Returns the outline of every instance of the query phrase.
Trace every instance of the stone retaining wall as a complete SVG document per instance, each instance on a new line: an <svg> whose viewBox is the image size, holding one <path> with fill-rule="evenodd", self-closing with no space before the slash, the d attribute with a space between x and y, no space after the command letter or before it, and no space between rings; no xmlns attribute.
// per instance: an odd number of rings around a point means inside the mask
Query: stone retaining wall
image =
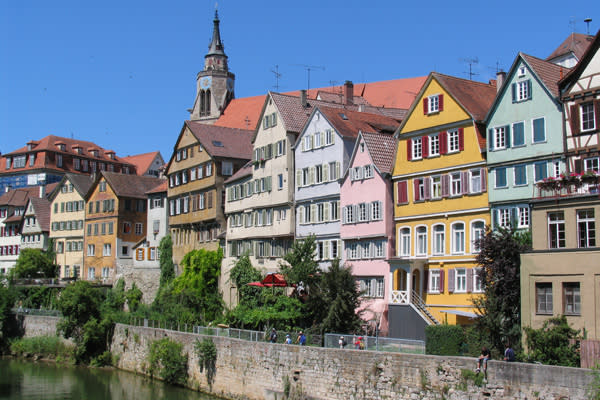
<svg viewBox="0 0 600 400"><path fill-rule="evenodd" d="M22 314L18 314L17 319L21 325L25 337L46 336L51 336L56 335L56 327L60 318L52 316L42 316Z"/></svg>
<svg viewBox="0 0 600 400"><path fill-rule="evenodd" d="M447 357L305 347L290 345L251 342L223 337L211 337L217 348L216 372L212 385L208 384L205 374L200 371L193 344L204 336L159 329L116 325L111 352L119 358L118 368L139 373L146 373L149 344L166 336L181 343L189 356L188 367L191 387L228 398L245 399L282 399L286 391L312 399L427 399L587 399L586 392L592 380L591 371L584 369L489 361L488 380L482 387L475 386L472 380L466 380L461 377L464 369L472 371L475 367L475 359L460 357Z"/></svg>

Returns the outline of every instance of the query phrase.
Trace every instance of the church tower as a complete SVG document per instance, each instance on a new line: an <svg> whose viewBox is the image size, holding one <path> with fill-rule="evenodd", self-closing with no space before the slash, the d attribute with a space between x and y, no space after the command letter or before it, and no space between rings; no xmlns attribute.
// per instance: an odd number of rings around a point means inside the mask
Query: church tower
<svg viewBox="0 0 600 400"><path fill-rule="evenodd" d="M234 97L234 85L235 75L228 70L228 58L224 51L224 46L221 40L220 36L218 11L215 11L215 17L213 21L213 36L208 51L205 57L204 69L197 74L197 89L196 96L193 108L190 114L190 120L200 120L210 124L212 123L221 115L228 104Z"/></svg>

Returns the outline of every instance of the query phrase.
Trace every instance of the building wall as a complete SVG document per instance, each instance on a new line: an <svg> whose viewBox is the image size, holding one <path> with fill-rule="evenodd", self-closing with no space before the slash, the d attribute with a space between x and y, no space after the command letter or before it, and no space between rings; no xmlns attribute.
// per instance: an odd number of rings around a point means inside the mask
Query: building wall
<svg viewBox="0 0 600 400"><path fill-rule="evenodd" d="M80 276L83 271L85 246L83 244L80 250L75 250L67 251L67 241L75 242L79 243L84 241L85 224L79 229L80 221L85 221L85 202L83 198L73 187L67 179L63 184L67 188L64 193L61 187L56 188L56 196L52 199L50 207L50 238L54 240L54 244L55 248L62 246L63 253L56 253L56 262L60 268L60 277L73 277L77 266ZM80 204L82 200L84 203L84 209L77 211L67 211L66 205L68 202ZM77 229L66 229L61 229L61 222L65 228L68 221L77 221Z"/></svg>
<svg viewBox="0 0 600 400"><path fill-rule="evenodd" d="M34 208L32 204L28 203L27 209L25 212L21 234L21 248L30 248L46 250L48 245L48 232L43 232L38 219Z"/></svg>

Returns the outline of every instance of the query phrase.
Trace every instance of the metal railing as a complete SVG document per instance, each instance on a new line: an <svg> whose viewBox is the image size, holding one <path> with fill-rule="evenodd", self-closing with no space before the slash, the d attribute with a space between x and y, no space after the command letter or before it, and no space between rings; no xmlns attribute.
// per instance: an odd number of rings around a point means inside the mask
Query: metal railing
<svg viewBox="0 0 600 400"><path fill-rule="evenodd" d="M11 311L16 314L24 314L42 316L47 316L62 317L61 311L57 310L37 309L18 307L19 308L12 308Z"/></svg>

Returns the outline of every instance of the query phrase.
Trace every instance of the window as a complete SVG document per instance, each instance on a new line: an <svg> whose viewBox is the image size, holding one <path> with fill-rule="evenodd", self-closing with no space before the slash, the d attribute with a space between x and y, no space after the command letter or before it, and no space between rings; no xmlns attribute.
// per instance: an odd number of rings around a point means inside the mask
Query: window
<svg viewBox="0 0 600 400"><path fill-rule="evenodd" d="M399 241L400 248L399 251L400 255L406 257L410 256L411 240L410 228L406 227L407 228L403 228L400 230Z"/></svg>
<svg viewBox="0 0 600 400"><path fill-rule="evenodd" d="M334 201L331 201L329 204L330 215L329 218L331 221L335 221L339 220L339 204L340 204L338 200Z"/></svg>
<svg viewBox="0 0 600 400"><path fill-rule="evenodd" d="M483 292L484 287L483 286L483 282L480 274L482 268L474 268L472 273L473 277L473 292L479 292L477 293Z"/></svg>
<svg viewBox="0 0 600 400"><path fill-rule="evenodd" d="M494 150L498 150L506 148L506 130L507 130L505 126L501 126L503 127L499 127L493 128L493 132L494 136L493 140Z"/></svg>
<svg viewBox="0 0 600 400"><path fill-rule="evenodd" d="M535 286L536 292L536 314L542 314L553 315L553 302L552 287L552 283L541 282L537 282Z"/></svg>
<svg viewBox="0 0 600 400"><path fill-rule="evenodd" d="M329 165L329 181L333 181L338 179L339 177L339 162L330 162Z"/></svg>
<svg viewBox="0 0 600 400"><path fill-rule="evenodd" d="M311 205L309 204L303 206L304 218L304 223L310 223L311 221Z"/></svg>
<svg viewBox="0 0 600 400"><path fill-rule="evenodd" d="M467 272L465 268L456 268L455 271L455 292L466 292L467 290Z"/></svg>
<svg viewBox="0 0 600 400"><path fill-rule="evenodd" d="M306 135L305 136L303 142L303 150L306 151L311 150L312 148L312 135L308 134Z"/></svg>
<svg viewBox="0 0 600 400"><path fill-rule="evenodd" d="M358 206L358 218L359 222L369 221L368 220L368 213L367 208L368 210L367 203L360 203Z"/></svg>
<svg viewBox="0 0 600 400"><path fill-rule="evenodd" d="M109 267L103 267L102 270L102 278L107 278L109 277L110 269Z"/></svg>
<svg viewBox="0 0 600 400"><path fill-rule="evenodd" d="M433 254L437 255L441 255L445 254L445 225L435 225L433 228Z"/></svg>
<svg viewBox="0 0 600 400"><path fill-rule="evenodd" d="M308 167L302 169L302 185L300 186L308 186L310 183L310 170Z"/></svg>
<svg viewBox="0 0 600 400"><path fill-rule="evenodd" d="M539 119L535 119L532 121L533 127L533 143L538 143L547 141L546 140L545 126L545 122L544 118L537 118Z"/></svg>
<svg viewBox="0 0 600 400"><path fill-rule="evenodd" d="M421 159L422 157L422 138L416 138L412 139L412 159Z"/></svg>
<svg viewBox="0 0 600 400"><path fill-rule="evenodd" d="M57 154L56 157L56 164L59 168L63 166L63 156L61 154ZM15 163L17 161L16 157L15 159Z"/></svg>
<svg viewBox="0 0 600 400"><path fill-rule="evenodd" d="M156 260L156 256L157 248L155 247L151 247L149 250L149 260L154 261L152 260Z"/></svg>
<svg viewBox="0 0 600 400"><path fill-rule="evenodd" d="M531 98L531 80L524 80L513 84L512 86L513 96L513 101L519 102L527 100Z"/></svg>
<svg viewBox="0 0 600 400"><path fill-rule="evenodd" d="M596 129L595 122L594 104L591 102L582 104L580 108L581 112L581 131L587 131Z"/></svg>
<svg viewBox="0 0 600 400"><path fill-rule="evenodd" d="M461 254L465 252L465 227L464 223L454 223L452 226L452 253L457 254Z"/></svg>
<svg viewBox="0 0 600 400"><path fill-rule="evenodd" d="M429 270L428 292L439 293L441 288L440 282L441 284L441 271L438 269L434 270Z"/></svg>
<svg viewBox="0 0 600 400"><path fill-rule="evenodd" d="M506 168L497 168L495 171L495 187L498 188L502 188L507 187Z"/></svg>
<svg viewBox="0 0 600 400"><path fill-rule="evenodd" d="M324 209L324 203L320 203L316 205L316 222L322 222L325 220Z"/></svg>
<svg viewBox="0 0 600 400"><path fill-rule="evenodd" d="M227 176L229 176L233 174L233 166L232 162L224 161L222 163L222 175Z"/></svg>
<svg viewBox="0 0 600 400"><path fill-rule="evenodd" d="M212 164L213 163L209 162L205 164L204 163L206 175L207 177L212 175Z"/></svg>
<svg viewBox="0 0 600 400"><path fill-rule="evenodd" d="M318 184L322 183L323 170L322 165L316 165L314 168L314 173L315 177L314 180L316 184Z"/></svg>
<svg viewBox="0 0 600 400"><path fill-rule="evenodd" d="M431 198L434 199L439 199L442 197L441 182L441 176L437 175L438 176L432 176L431 179Z"/></svg>
<svg viewBox="0 0 600 400"><path fill-rule="evenodd" d="M577 220L578 248L596 247L595 238L595 226L594 209L588 210L577 210Z"/></svg>
<svg viewBox="0 0 600 400"><path fill-rule="evenodd" d="M356 214L355 216L354 206L350 205L345 207L344 208L344 223L353 223L355 222Z"/></svg>
<svg viewBox="0 0 600 400"><path fill-rule="evenodd" d="M522 186L527 184L527 180L526 167L525 165L517 165L515 166L514 167L514 185L517 186Z"/></svg>
<svg viewBox="0 0 600 400"><path fill-rule="evenodd" d="M128 256L129 254L129 247L127 246L122 246L122 248L121 255L124 256Z"/></svg>
<svg viewBox="0 0 600 400"><path fill-rule="evenodd" d="M278 174L278 190L282 190L283 188L283 174Z"/></svg>
<svg viewBox="0 0 600 400"><path fill-rule="evenodd" d="M429 137L428 143L429 141L429 156L436 156L440 154L440 139L439 134L429 136Z"/></svg>
<svg viewBox="0 0 600 400"><path fill-rule="evenodd" d="M95 267L88 267L88 275L87 279L90 280L94 280L95 278Z"/></svg>
<svg viewBox="0 0 600 400"><path fill-rule="evenodd" d="M357 242L352 242L347 244L347 255L348 259L357 259L358 257L358 253L359 247Z"/></svg>
<svg viewBox="0 0 600 400"><path fill-rule="evenodd" d="M584 160L584 172L587 171L594 171L599 174L600 170L600 159L599 157L596 157L592 158L588 158Z"/></svg>
<svg viewBox="0 0 600 400"><path fill-rule="evenodd" d="M566 281L563 285L563 311L565 315L581 315L581 303L580 286L580 282L567 283Z"/></svg>
<svg viewBox="0 0 600 400"><path fill-rule="evenodd" d="M427 106L428 104L427 112L428 114L437 112L441 111L440 106L440 95L432 95L427 98Z"/></svg>
<svg viewBox="0 0 600 400"><path fill-rule="evenodd" d="M371 220L380 220L381 218L381 204L383 204L379 201L376 201L371 203Z"/></svg>
<svg viewBox="0 0 600 400"><path fill-rule="evenodd" d="M321 138L321 134L320 132L316 132L314 135L314 149L322 147Z"/></svg>
<svg viewBox="0 0 600 400"><path fill-rule="evenodd" d="M364 179L372 178L373 176L373 165L365 165L364 168Z"/></svg>
<svg viewBox="0 0 600 400"><path fill-rule="evenodd" d="M124 222L123 225L123 233L127 234L131 232L131 223L129 222Z"/></svg>
<svg viewBox="0 0 600 400"><path fill-rule="evenodd" d="M482 170L480 169L474 169L469 171L470 175L470 193L481 193L482 191Z"/></svg>
<svg viewBox="0 0 600 400"><path fill-rule="evenodd" d="M530 214L529 213L529 207L519 207L517 208L518 212L518 228L525 228L529 227Z"/></svg>
<svg viewBox="0 0 600 400"><path fill-rule="evenodd" d="M416 229L416 255L420 256L428 254L427 253L427 228L423 226L421 226Z"/></svg>
<svg viewBox="0 0 600 400"><path fill-rule="evenodd" d="M110 243L105 243L103 247L103 256L111 256L112 248Z"/></svg>
<svg viewBox="0 0 600 400"><path fill-rule="evenodd" d="M509 227L511 224L511 210L507 208L499 208L501 209L497 209L497 222L498 226L505 227Z"/></svg>
<svg viewBox="0 0 600 400"><path fill-rule="evenodd" d="M525 144L524 126L524 122L517 122L512 125L513 133L513 146L521 146Z"/></svg>
<svg viewBox="0 0 600 400"><path fill-rule="evenodd" d="M457 196L462 194L461 178L461 174L460 172L450 173L451 191L451 195L453 196Z"/></svg>
<svg viewBox="0 0 600 400"><path fill-rule="evenodd" d="M549 249L564 248L566 244L565 233L565 229L564 212L552 212L548 214L548 223L549 245Z"/></svg>
<svg viewBox="0 0 600 400"><path fill-rule="evenodd" d="M135 234L138 235L138 236L143 234L143 224L141 223L136 223L135 226Z"/></svg>
<svg viewBox="0 0 600 400"><path fill-rule="evenodd" d="M451 130L447 132L448 148L448 153L457 152L460 150L460 146L459 131L457 130Z"/></svg>

